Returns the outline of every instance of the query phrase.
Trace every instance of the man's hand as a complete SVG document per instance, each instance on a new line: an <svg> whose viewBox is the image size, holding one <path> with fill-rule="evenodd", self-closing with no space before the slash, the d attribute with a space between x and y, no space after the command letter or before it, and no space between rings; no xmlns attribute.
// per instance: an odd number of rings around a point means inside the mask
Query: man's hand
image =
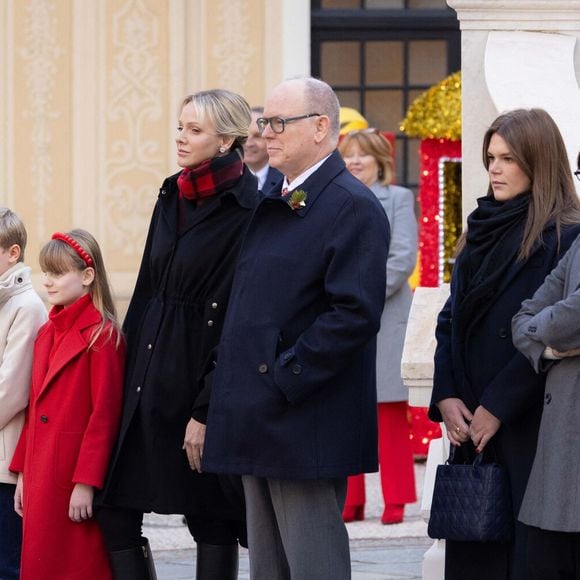
<svg viewBox="0 0 580 580"><path fill-rule="evenodd" d="M77 483L72 491L69 506L69 518L75 522L80 522L92 518L93 514L93 498L94 492L93 487L85 484Z"/></svg>
<svg viewBox="0 0 580 580"><path fill-rule="evenodd" d="M481 405L476 410L472 419L470 432L472 441L476 449L477 453L481 453L490 439L494 436L501 426L501 421L488 411Z"/></svg>
<svg viewBox="0 0 580 580"><path fill-rule="evenodd" d="M437 406L443 418L447 432L448 438L452 445L457 446L469 440L469 423L472 419L472 414L460 398L448 398L440 401Z"/></svg>
<svg viewBox="0 0 580 580"><path fill-rule="evenodd" d="M21 517L23 517L23 473L19 473L16 486L14 498L14 509L17 514Z"/></svg>
<svg viewBox="0 0 580 580"><path fill-rule="evenodd" d="M200 473L202 472L201 465L206 428L204 424L200 423L191 418L187 425L185 433L183 447L182 447L186 452L189 464L192 470L198 471Z"/></svg>

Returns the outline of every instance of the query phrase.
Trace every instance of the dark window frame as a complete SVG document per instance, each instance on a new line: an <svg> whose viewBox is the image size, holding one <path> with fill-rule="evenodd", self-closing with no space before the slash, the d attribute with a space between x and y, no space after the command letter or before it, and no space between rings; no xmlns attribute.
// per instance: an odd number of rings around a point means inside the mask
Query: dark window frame
<svg viewBox="0 0 580 580"><path fill-rule="evenodd" d="M337 90L359 91L361 106L361 114L365 115L364 104L364 95L367 90L398 89L403 90L403 106L406 111L410 104L410 93L414 91L423 91L429 89L428 85L410 84L408 66L404 67L403 84L364 84L365 72L365 53L364 46L367 41L403 41L404 62L409 63L409 42L420 40L443 40L447 42L447 75L460 70L461 62L461 42L458 21L455 12L449 8L440 10L416 9L321 9L321 0L312 0L311 23L311 67L312 75L318 78L321 74L321 57L322 43L326 41L356 41L361 43L360 58L360 83L356 85L342 85L333 87ZM402 162L402 167L398 167L399 183L408 187L416 188L418 184L409 174L409 157L407 144L408 138L396 131L397 147L403 147L398 156Z"/></svg>

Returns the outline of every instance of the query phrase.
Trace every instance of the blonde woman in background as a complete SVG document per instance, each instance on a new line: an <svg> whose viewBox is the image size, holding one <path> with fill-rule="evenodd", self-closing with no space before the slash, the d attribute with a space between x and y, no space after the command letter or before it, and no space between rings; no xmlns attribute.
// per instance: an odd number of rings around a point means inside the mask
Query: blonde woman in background
<svg viewBox="0 0 580 580"><path fill-rule="evenodd" d="M393 171L392 149L390 143L375 129L363 129L349 132L339 145L339 149L350 172L371 189L382 205L388 217L391 229L391 241L386 267L387 271L386 300L381 320L381 329L377 338L377 388L379 431L379 457L382 491L385 505L381 520L384 525L403 522L405 504L415 502L416 496L411 441L409 437L408 402L408 391L401 379L401 359L408 316L413 294L407 281L417 263L418 231L414 208L414 195L409 189L392 185ZM349 477L347 496L343 517L344 521L364 520L365 489L364 474Z"/></svg>

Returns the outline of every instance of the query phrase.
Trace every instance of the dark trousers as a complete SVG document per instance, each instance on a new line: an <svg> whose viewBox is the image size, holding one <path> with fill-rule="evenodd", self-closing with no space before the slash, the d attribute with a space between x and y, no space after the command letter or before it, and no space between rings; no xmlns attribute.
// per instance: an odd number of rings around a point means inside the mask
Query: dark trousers
<svg viewBox="0 0 580 580"><path fill-rule="evenodd" d="M528 547L527 556L528 576L529 580L580 580L580 533L560 532L544 530L530 526L528 534Z"/></svg>
<svg viewBox="0 0 580 580"><path fill-rule="evenodd" d="M20 571L20 560L22 540L22 520L14 510L14 501L15 485L4 483L0 483L0 580L18 580Z"/></svg>
<svg viewBox="0 0 580 580"><path fill-rule="evenodd" d="M102 531L107 549L110 552L142 546L142 536L143 512L124 508L114 508L105 506L99 508L96 512L96 519ZM187 525L192 536L197 543L216 545L237 545L239 537L241 545L246 545L245 534L243 523L236 520L215 520L186 515Z"/></svg>

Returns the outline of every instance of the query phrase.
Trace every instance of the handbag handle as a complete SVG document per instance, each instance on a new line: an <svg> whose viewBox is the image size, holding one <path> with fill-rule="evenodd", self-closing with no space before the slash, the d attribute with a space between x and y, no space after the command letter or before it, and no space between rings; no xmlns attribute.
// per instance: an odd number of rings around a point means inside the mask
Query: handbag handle
<svg viewBox="0 0 580 580"><path fill-rule="evenodd" d="M452 464L454 463L456 447L457 446L451 445L450 448L448 459L446 460L446 464ZM473 466L478 466L482 464L483 462L483 458L484 452L482 452L478 454L477 453L475 458L472 463Z"/></svg>

